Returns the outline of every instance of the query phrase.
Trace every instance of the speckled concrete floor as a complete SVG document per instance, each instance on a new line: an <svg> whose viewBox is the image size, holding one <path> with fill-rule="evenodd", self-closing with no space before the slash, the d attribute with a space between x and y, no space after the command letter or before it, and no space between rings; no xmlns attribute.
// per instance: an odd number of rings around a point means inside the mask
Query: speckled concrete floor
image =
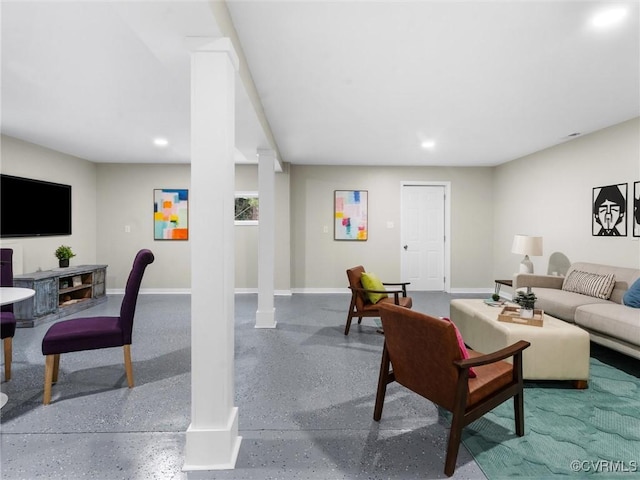
<svg viewBox="0 0 640 480"><path fill-rule="evenodd" d="M42 407L44 361L39 344L50 323L30 329L19 329L14 339L13 380L1 384L10 399L1 412L1 476L3 480L26 479L188 479L420 479L445 478L443 466L447 437L447 425L433 404L397 386L390 385L381 423L373 421L372 417L383 336L375 333L374 319L364 319L362 326L353 325L349 337L343 335L348 295L296 295L276 298L277 329L254 329L257 295L236 296L236 404L239 408L239 430L243 439L235 470L183 473L185 432L190 422L190 297L186 295L140 295L132 349L136 387L127 389L120 348L62 355L59 381L53 390L52 405ZM448 316L450 295L434 293L414 293L414 309ZM462 445L453 479L481 479L486 478ZM106 303L75 315L117 314L122 296L114 295Z"/></svg>

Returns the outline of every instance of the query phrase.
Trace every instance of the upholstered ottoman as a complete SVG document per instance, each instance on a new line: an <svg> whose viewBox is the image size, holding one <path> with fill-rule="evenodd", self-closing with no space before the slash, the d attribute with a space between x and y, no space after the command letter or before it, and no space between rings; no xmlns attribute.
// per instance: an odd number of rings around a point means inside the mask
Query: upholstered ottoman
<svg viewBox="0 0 640 480"><path fill-rule="evenodd" d="M450 318L458 328L466 344L474 350L484 353L490 353L505 347L519 340L529 341L532 345L523 352L523 375L526 380L572 380L576 388L587 388L589 375L590 339L588 333L580 328L548 315L544 316L542 327L517 324L498 321L498 315L503 308L489 306L481 299L453 299L450 305Z"/></svg>

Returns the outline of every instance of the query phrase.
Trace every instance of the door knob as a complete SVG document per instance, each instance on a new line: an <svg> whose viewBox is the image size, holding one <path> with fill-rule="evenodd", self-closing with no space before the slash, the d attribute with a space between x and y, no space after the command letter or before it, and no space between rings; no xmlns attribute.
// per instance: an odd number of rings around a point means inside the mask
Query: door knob
<svg viewBox="0 0 640 480"><path fill-rule="evenodd" d="M408 250L408 245L404 245L403 248L406 250Z"/></svg>

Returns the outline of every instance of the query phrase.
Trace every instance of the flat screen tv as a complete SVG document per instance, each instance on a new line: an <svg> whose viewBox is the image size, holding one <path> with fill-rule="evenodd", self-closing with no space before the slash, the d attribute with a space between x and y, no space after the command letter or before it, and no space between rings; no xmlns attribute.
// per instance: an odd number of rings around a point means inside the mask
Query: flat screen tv
<svg viewBox="0 0 640 480"><path fill-rule="evenodd" d="M19 237L57 236L72 235L72 222L71 207L72 197L71 186L67 185L1 174L0 179L0 238Z"/></svg>

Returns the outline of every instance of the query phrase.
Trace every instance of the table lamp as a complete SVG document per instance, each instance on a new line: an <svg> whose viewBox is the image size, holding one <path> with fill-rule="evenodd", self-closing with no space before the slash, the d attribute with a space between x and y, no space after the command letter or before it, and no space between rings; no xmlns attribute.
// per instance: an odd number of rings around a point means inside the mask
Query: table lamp
<svg viewBox="0 0 640 480"><path fill-rule="evenodd" d="M543 252L543 246L542 237L522 235L518 234L514 236L512 248L512 253L521 254L525 255L520 264L519 273L533 273L533 265L528 256L541 256Z"/></svg>

